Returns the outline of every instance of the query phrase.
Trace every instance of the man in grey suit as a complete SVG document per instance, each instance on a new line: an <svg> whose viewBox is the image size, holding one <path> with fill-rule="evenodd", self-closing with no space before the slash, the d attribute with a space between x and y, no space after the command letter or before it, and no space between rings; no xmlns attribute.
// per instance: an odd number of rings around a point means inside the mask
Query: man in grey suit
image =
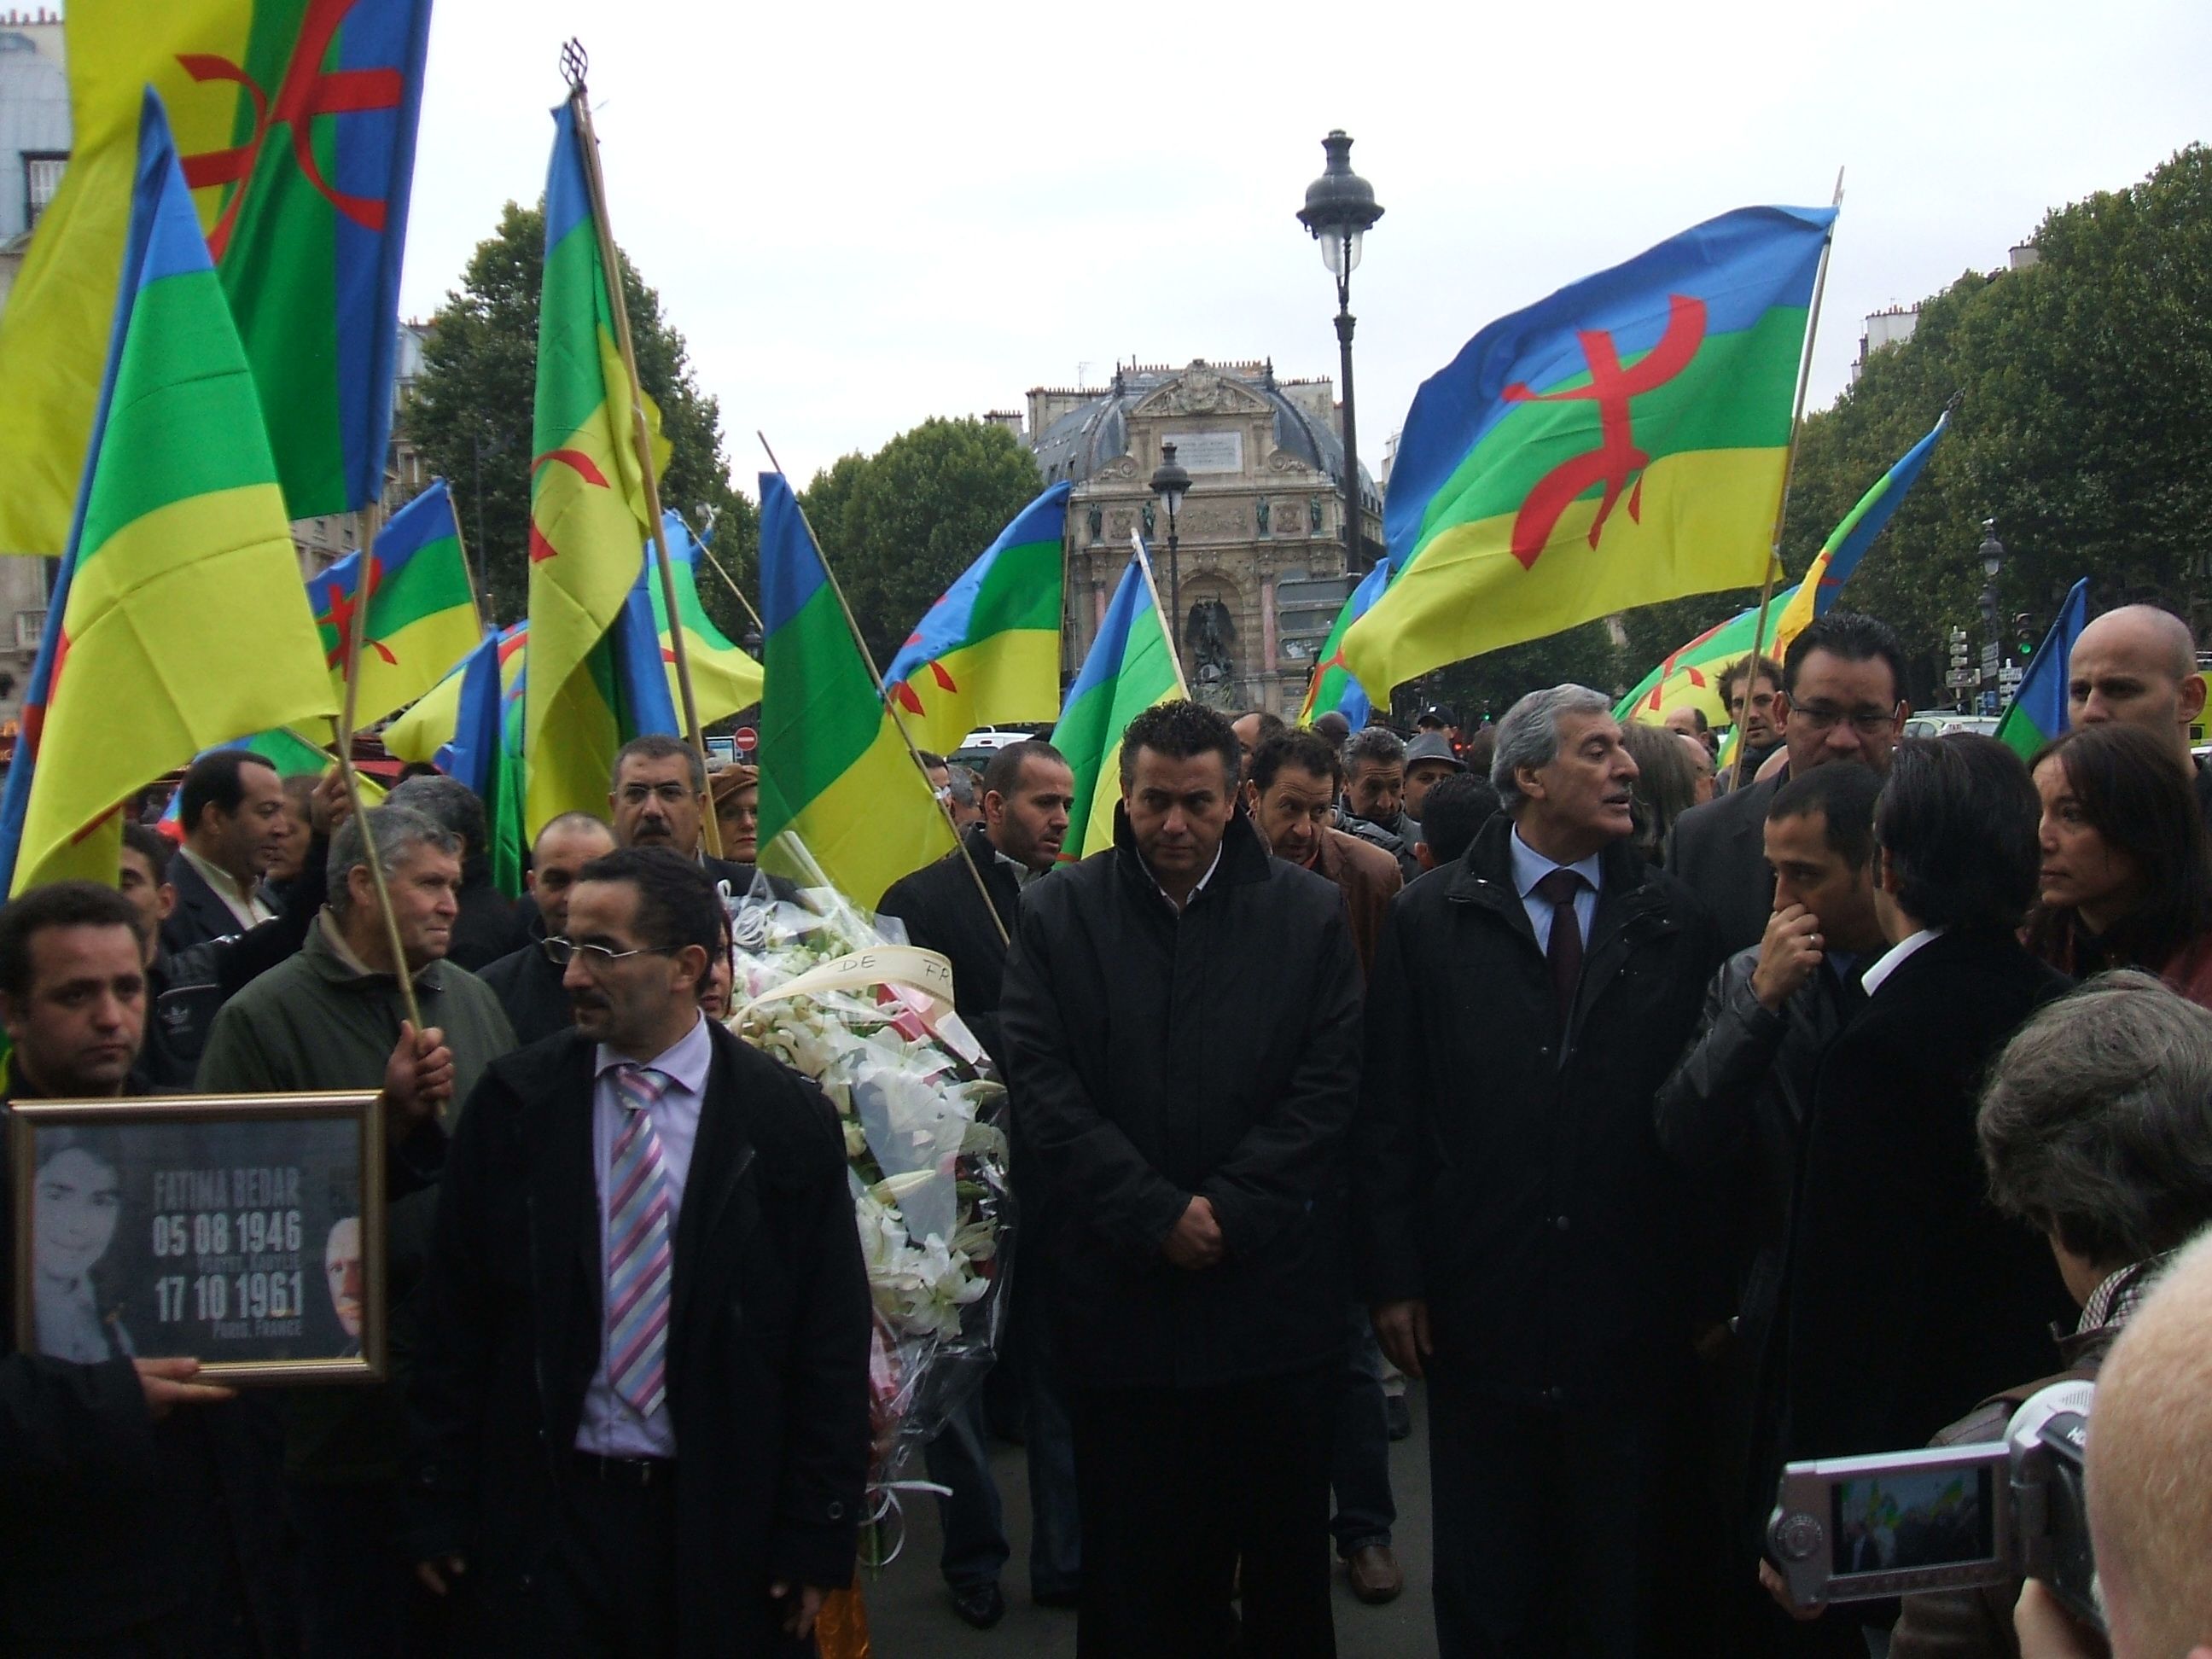
<svg viewBox="0 0 2212 1659"><path fill-rule="evenodd" d="M1719 923L1724 950L1730 953L1759 943L1773 906L1774 878L1764 856L1764 825L1772 798L1790 776L1829 763L1858 763L1886 775L1893 749L1910 714L1903 647L1893 629L1876 619L1850 612L1832 612L1812 623L1792 641L1785 655L1782 690L1774 705L1790 758L1782 772L1762 783L1746 785L1682 815L1672 830L1667 869L1690 887Z"/></svg>

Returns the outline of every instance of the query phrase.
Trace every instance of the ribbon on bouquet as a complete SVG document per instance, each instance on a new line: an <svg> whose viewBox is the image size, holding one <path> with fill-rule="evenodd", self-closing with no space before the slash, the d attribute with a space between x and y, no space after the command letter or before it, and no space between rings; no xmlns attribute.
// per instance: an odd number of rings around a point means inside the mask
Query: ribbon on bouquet
<svg viewBox="0 0 2212 1659"><path fill-rule="evenodd" d="M816 968L750 1000L750 1007L784 999L884 987L912 1009L928 1027L972 1066L982 1058L981 1048L955 1012L953 971L948 959L940 953L910 945L885 944L852 952Z"/></svg>

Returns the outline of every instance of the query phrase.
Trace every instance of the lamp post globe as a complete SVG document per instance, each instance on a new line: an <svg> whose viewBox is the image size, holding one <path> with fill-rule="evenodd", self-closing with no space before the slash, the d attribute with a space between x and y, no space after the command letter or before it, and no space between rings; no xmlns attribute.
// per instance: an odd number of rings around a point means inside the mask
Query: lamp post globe
<svg viewBox="0 0 2212 1659"><path fill-rule="evenodd" d="M1326 158L1325 171L1309 185L1297 218L1320 246L1323 263L1335 280L1339 306L1335 325L1340 343L1342 410L1344 532L1347 573L1364 568L1352 355L1355 319L1349 310L1349 278L1360 260L1364 234L1384 214L1369 182L1352 170L1349 154L1353 140L1340 129L1333 131L1322 140Z"/></svg>
<svg viewBox="0 0 2212 1659"><path fill-rule="evenodd" d="M1150 488L1165 506L1168 520L1168 544L1170 580L1170 639L1179 640L1182 616L1179 589L1179 545L1176 520L1180 505L1192 483L1188 473L1176 460L1176 444L1163 442L1161 463L1150 480Z"/></svg>

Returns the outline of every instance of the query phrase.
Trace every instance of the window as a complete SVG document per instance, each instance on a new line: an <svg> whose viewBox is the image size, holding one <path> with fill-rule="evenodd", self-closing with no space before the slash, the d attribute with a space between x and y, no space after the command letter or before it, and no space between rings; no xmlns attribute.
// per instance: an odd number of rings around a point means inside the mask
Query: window
<svg viewBox="0 0 2212 1659"><path fill-rule="evenodd" d="M57 191L68 159L67 152L26 152L23 156L26 184L26 228L34 228L46 207L50 204Z"/></svg>

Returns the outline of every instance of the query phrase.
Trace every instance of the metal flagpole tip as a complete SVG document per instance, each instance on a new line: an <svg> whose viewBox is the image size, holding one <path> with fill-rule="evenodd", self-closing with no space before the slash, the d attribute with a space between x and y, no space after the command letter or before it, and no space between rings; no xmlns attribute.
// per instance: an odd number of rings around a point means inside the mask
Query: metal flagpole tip
<svg viewBox="0 0 2212 1659"><path fill-rule="evenodd" d="M560 56L560 66L565 79L572 88L580 88L584 86L588 68L588 56L578 39L572 38L562 47Z"/></svg>

